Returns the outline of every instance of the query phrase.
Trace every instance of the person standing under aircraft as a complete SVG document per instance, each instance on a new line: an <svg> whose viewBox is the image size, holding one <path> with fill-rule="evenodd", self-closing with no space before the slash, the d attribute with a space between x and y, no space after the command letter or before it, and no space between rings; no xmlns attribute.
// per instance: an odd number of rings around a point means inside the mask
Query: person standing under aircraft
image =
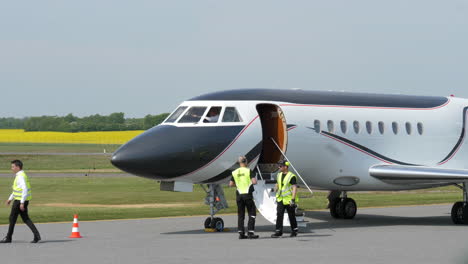
<svg viewBox="0 0 468 264"><path fill-rule="evenodd" d="M277 176L277 183L275 186L274 191L276 192L277 210L276 228L275 233L270 236L273 238L278 238L282 236L283 232L283 223L284 211L286 210L288 214L291 228L291 237L297 236L298 232L298 228L295 213L296 206L297 182L296 175L289 171L290 162L284 161L279 164L280 171Z"/></svg>
<svg viewBox="0 0 468 264"><path fill-rule="evenodd" d="M19 214L26 225L30 228L34 235L34 237L31 243L36 243L41 240L40 234L34 224L29 217L28 212L28 208L29 200L31 200L31 188L28 176L26 174L23 170L23 163L19 160L15 160L11 162L11 169L16 175L14 182L12 187L13 191L9 198L6 202L7 205L10 205L11 201L14 200L11 210L9 221L9 227L8 232L6 236L0 243L11 243L14 230L17 219Z"/></svg>
<svg viewBox="0 0 468 264"><path fill-rule="evenodd" d="M236 196L236 200L238 209L238 227L239 239L243 239L247 238L252 239L256 239L260 236L254 234L255 227L256 209L255 204L253 200L253 194L254 189L253 185L257 184L257 181L255 177L253 172L247 167L247 161L246 157L241 156L238 160L240 167L232 172L232 177L229 184L230 188L231 187L237 186ZM248 223L248 234L246 237L244 227L245 209L247 208L249 218Z"/></svg>

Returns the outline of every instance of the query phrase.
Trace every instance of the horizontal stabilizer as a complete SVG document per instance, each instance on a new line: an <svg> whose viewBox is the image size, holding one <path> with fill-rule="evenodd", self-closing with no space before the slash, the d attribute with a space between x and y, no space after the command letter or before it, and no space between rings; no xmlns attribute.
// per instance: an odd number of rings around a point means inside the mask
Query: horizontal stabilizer
<svg viewBox="0 0 468 264"><path fill-rule="evenodd" d="M372 167L368 170L371 176L381 180L398 184L399 183L406 184L410 183L419 184L428 184L439 183L443 184L448 183L460 183L468 180L468 170L454 169L420 166L389 165L377 165Z"/></svg>

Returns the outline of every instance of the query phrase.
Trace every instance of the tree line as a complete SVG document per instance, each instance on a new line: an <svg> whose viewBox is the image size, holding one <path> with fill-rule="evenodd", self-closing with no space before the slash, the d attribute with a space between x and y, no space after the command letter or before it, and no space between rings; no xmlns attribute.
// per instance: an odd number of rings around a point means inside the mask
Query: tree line
<svg viewBox="0 0 468 264"><path fill-rule="evenodd" d="M117 112L106 116L97 114L84 117L77 117L72 114L69 114L65 116L46 116L19 118L14 118L10 117L6 118L0 118L0 129L23 129L26 131L46 131L69 132L109 131L140 130L146 130L161 123L170 114L166 113L155 115L147 115L143 118L126 118L123 112Z"/></svg>

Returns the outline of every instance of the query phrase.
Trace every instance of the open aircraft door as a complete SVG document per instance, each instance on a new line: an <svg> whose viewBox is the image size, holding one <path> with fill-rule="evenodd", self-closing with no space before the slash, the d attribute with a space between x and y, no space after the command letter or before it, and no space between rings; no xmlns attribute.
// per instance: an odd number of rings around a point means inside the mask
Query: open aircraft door
<svg viewBox="0 0 468 264"><path fill-rule="evenodd" d="M275 145L271 138L277 143L283 152L286 152L288 139L286 119L283 112L279 106L272 104L260 104L256 106L261 121L262 131L262 148L258 164L262 172L269 173L277 171L277 163L283 159L282 154Z"/></svg>
<svg viewBox="0 0 468 264"><path fill-rule="evenodd" d="M259 175L257 184L255 187L254 198L257 208L264 218L273 224L276 223L276 201L275 194L270 191L274 186L276 174L278 171L278 163L284 159L283 153L286 153L287 149L288 135L286 118L283 111L279 106L272 104L260 104L256 106L261 121L262 131L262 148L256 170ZM302 216L297 217L299 226L306 226ZM289 226L289 220L286 213L283 220L284 226Z"/></svg>

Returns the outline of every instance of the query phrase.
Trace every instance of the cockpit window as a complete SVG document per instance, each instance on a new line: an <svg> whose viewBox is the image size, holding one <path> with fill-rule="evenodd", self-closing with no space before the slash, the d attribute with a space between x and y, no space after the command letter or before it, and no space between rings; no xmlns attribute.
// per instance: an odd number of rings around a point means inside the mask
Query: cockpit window
<svg viewBox="0 0 468 264"><path fill-rule="evenodd" d="M206 123L217 123L219 119L222 107L218 106L213 106L215 107L211 107L204 119L203 122Z"/></svg>
<svg viewBox="0 0 468 264"><path fill-rule="evenodd" d="M179 121L179 123L198 123L203 115L207 107L200 107L194 106L196 107L191 107L182 117Z"/></svg>
<svg viewBox="0 0 468 264"><path fill-rule="evenodd" d="M223 122L242 122L242 120L235 107L226 107L226 109L223 116L222 121Z"/></svg>
<svg viewBox="0 0 468 264"><path fill-rule="evenodd" d="M178 110L174 111L174 113L164 122L168 123L172 123L175 122L180 115L184 112L187 107L186 106L182 106L178 108L176 109Z"/></svg>

